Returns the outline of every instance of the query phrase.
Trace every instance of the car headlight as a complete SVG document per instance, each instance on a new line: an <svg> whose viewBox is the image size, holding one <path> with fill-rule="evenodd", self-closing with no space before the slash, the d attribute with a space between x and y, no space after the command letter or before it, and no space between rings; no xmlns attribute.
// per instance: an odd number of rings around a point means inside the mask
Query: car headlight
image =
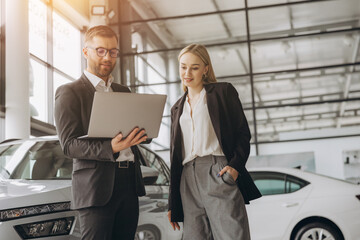
<svg viewBox="0 0 360 240"><path fill-rule="evenodd" d="M29 239L43 237L47 237L63 235L69 235L71 229L74 222L74 217L68 217L66 218L54 219L40 222L36 222L14 226L15 229L22 239Z"/></svg>
<svg viewBox="0 0 360 240"><path fill-rule="evenodd" d="M53 203L41 205L25 207L21 208L13 209L1 210L0 213L0 221L6 221L18 218L38 215L56 212L66 211L70 210L70 202L63 202L59 203Z"/></svg>

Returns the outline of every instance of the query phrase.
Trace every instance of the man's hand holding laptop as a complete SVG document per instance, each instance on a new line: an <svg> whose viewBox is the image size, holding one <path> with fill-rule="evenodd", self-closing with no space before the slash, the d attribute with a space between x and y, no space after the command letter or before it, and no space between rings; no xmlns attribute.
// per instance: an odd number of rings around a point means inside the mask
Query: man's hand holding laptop
<svg viewBox="0 0 360 240"><path fill-rule="evenodd" d="M123 137L122 133L120 133L112 139L111 143L112 147L113 153L116 153L135 145L137 145L147 140L148 136L146 134L144 129L141 129L137 127L136 128L132 130L128 136L124 138Z"/></svg>

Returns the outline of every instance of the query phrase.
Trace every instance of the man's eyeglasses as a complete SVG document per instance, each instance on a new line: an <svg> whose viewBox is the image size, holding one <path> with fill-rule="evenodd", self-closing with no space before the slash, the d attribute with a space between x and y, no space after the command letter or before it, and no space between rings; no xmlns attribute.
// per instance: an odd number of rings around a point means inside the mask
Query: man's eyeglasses
<svg viewBox="0 0 360 240"><path fill-rule="evenodd" d="M102 48L102 47L95 48L87 46L86 48L90 48L91 49L96 50L97 55L100 57L105 57L109 51L109 53L112 58L116 58L119 57L120 53L120 50L115 48L111 49Z"/></svg>

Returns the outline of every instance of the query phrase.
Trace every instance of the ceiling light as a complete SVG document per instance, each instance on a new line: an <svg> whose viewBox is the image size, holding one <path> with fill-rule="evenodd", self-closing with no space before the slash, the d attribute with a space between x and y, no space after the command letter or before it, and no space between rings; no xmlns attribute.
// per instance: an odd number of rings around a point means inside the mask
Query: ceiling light
<svg viewBox="0 0 360 240"><path fill-rule="evenodd" d="M91 9L91 14L94 15L104 15L105 13L105 6L103 5L93 5Z"/></svg>
<svg viewBox="0 0 360 240"><path fill-rule="evenodd" d="M344 37L343 42L345 46L351 47L353 43L353 39L354 40L352 35L350 34L346 34Z"/></svg>
<svg viewBox="0 0 360 240"><path fill-rule="evenodd" d="M219 57L223 60L227 57L228 53L228 51L226 49L222 48L220 48L220 49L217 54L218 54Z"/></svg>
<svg viewBox="0 0 360 240"><path fill-rule="evenodd" d="M107 16L110 20L111 19L115 16L115 11L114 10L110 10L107 14Z"/></svg>
<svg viewBox="0 0 360 240"><path fill-rule="evenodd" d="M251 50L253 54L256 54L257 50L255 47L256 46L251 46Z"/></svg>
<svg viewBox="0 0 360 240"><path fill-rule="evenodd" d="M288 41L282 41L281 46L286 54L287 53L288 53L291 48L291 46Z"/></svg>

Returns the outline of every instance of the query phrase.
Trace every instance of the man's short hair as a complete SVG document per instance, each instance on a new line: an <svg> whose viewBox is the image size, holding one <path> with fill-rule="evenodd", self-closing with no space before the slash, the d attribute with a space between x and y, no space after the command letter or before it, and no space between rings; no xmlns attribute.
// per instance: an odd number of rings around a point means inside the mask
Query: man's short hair
<svg viewBox="0 0 360 240"><path fill-rule="evenodd" d="M88 43L88 42L92 41L92 39L96 36L98 36L110 38L115 37L118 43L118 38L115 32L109 27L105 25L99 25L91 28L86 31L84 41L86 47Z"/></svg>

